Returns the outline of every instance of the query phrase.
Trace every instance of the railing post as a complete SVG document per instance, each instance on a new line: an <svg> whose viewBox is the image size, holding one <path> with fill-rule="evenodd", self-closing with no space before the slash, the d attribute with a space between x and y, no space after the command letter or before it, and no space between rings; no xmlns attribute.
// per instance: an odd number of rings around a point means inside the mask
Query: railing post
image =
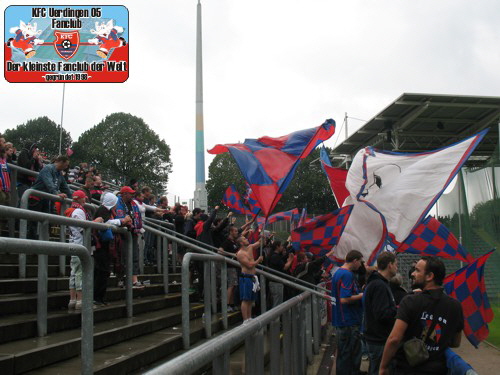
<svg viewBox="0 0 500 375"><path fill-rule="evenodd" d="M47 335L47 310L48 288L48 255L44 254L38 254L38 278L37 282L38 286L37 295L37 318L38 336L42 337ZM49 221L44 221L39 224L40 241L49 241Z"/></svg>
<svg viewBox="0 0 500 375"><path fill-rule="evenodd" d="M203 299L204 303L204 326L205 330L206 338L210 338L212 329L211 306L211 272L210 261L203 261L204 273L204 295Z"/></svg>
<svg viewBox="0 0 500 375"><path fill-rule="evenodd" d="M181 273L181 287L182 309L182 329L183 345L185 350L189 349L190 345L190 306L189 283L189 266L191 255L191 253L186 253L183 259Z"/></svg>
<svg viewBox="0 0 500 375"><path fill-rule="evenodd" d="M157 269L158 274L161 274L162 272L162 253L161 249L162 243L162 238L161 236L157 236L157 247L156 251Z"/></svg>
<svg viewBox="0 0 500 375"><path fill-rule="evenodd" d="M94 360L93 345L93 327L94 323L93 312L93 276L94 270L93 263L93 259L90 255L87 259L80 258L83 273L82 282L82 317L81 350L82 374L89 375L93 374L93 364ZM91 245L91 228L86 228L84 231L84 240L86 244L87 250L89 250Z"/></svg>
<svg viewBox="0 0 500 375"><path fill-rule="evenodd" d="M168 295L169 289L169 284L168 286L169 280L168 259L168 245L169 243L167 238L163 236L163 251L164 255L163 268L163 275L164 293Z"/></svg>
<svg viewBox="0 0 500 375"><path fill-rule="evenodd" d="M311 297L308 297L303 305L305 318L304 320L305 330L305 343L306 347L305 348L307 359L307 364L312 364L313 358L313 353L312 344L313 346L312 337L312 331L311 308Z"/></svg>
<svg viewBox="0 0 500 375"><path fill-rule="evenodd" d="M212 368L213 374L229 374L230 372L229 359L229 352L227 351L221 355L215 358L212 362Z"/></svg>
<svg viewBox="0 0 500 375"><path fill-rule="evenodd" d="M320 342L320 331L321 317L319 316L318 299L316 295L311 295L312 315L312 323L313 345L313 352L315 355L319 354Z"/></svg>
<svg viewBox="0 0 500 375"><path fill-rule="evenodd" d="M292 374L292 350L293 344L291 316L291 310L287 310L282 316L283 328L283 374Z"/></svg>
<svg viewBox="0 0 500 375"><path fill-rule="evenodd" d="M17 170L13 169L12 168L10 172L11 174L11 182L10 203L11 207L17 207L18 196L17 189ZM9 236L12 238L16 237L15 236L15 219L13 218L9 218L8 220L8 224Z"/></svg>
<svg viewBox="0 0 500 375"><path fill-rule="evenodd" d="M292 362L292 367L295 375L301 375L300 366L301 361L299 357L300 355L299 351L300 331L299 333L300 327L299 325L300 321L300 309L298 309L298 304L291 309L292 315L291 323L292 329L292 346L291 344L292 350L291 356Z"/></svg>
<svg viewBox="0 0 500 375"><path fill-rule="evenodd" d="M270 357L270 374L280 374L280 320L276 319L270 323L269 337Z"/></svg>
<svg viewBox="0 0 500 375"><path fill-rule="evenodd" d="M228 321L227 306L228 302L227 293L227 264L225 261L221 262L221 308L223 320L223 325L224 329L228 329Z"/></svg>
<svg viewBox="0 0 500 375"><path fill-rule="evenodd" d="M126 260L127 261L126 268L126 299L127 317L132 319L133 315L133 283L132 279L133 269L133 239L132 235L129 231L125 236L125 248L121 251L125 250L127 255Z"/></svg>
<svg viewBox="0 0 500 375"><path fill-rule="evenodd" d="M177 258L178 246L177 241L173 241L172 248L172 272L175 273L177 272Z"/></svg>
<svg viewBox="0 0 500 375"><path fill-rule="evenodd" d="M144 275L144 260L145 242L145 238L144 234L142 234L142 238L139 239L139 270L141 275Z"/></svg>
<svg viewBox="0 0 500 375"><path fill-rule="evenodd" d="M217 274L216 270L217 266L216 262L210 261L209 260L211 276L210 280L211 292L211 303L212 313L215 314L217 313Z"/></svg>
<svg viewBox="0 0 500 375"><path fill-rule="evenodd" d="M60 255L59 258L59 276L63 277L66 276L66 256L64 255ZM66 225L61 224L60 227L59 239L61 243L65 243L66 241ZM61 215L63 216L67 206L66 202L63 200L61 203Z"/></svg>
<svg viewBox="0 0 500 375"><path fill-rule="evenodd" d="M260 298L261 314L265 313L267 310L267 305L266 286L266 281L265 276L261 274L260 277Z"/></svg>

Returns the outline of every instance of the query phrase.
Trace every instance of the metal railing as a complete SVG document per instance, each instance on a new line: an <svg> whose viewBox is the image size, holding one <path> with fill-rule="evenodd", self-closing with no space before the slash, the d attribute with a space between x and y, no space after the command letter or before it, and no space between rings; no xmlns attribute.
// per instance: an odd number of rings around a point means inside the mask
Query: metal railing
<svg viewBox="0 0 500 375"><path fill-rule="evenodd" d="M47 268L48 264L48 255L64 255L77 256L80 258L83 270L82 275L82 316L81 341L82 374L93 374L93 261L89 251L85 246L71 243L66 243L50 242L46 240L31 240L0 237L0 252L7 253L25 253L38 254L38 280L37 303L37 329L39 337L47 335L47 302L48 288L47 286L48 274ZM32 216L30 211L21 213L16 209L0 206L0 214L11 215L18 218L24 217L28 217L32 220L43 220L40 226L48 230L48 225L47 216L54 216L41 213L36 213L36 217ZM18 212L14 215L11 211L13 210Z"/></svg>
<svg viewBox="0 0 500 375"><path fill-rule="evenodd" d="M61 215L64 215L64 212L67 206L71 204L72 200L68 198L62 198L59 196L29 188L24 192L20 202L20 208L27 210L28 208L30 196L35 196L55 202L61 202ZM19 254L19 278L26 278L26 254ZM27 220L21 219L19 229L19 238L23 239L27 239ZM64 256L60 256L59 263L59 270L60 276L65 276L65 266L66 260ZM60 231L60 242L65 242L66 237L65 234L65 227L63 226ZM96 206L89 204L84 204L85 208L95 212Z"/></svg>
<svg viewBox="0 0 500 375"><path fill-rule="evenodd" d="M184 349L189 349L190 345L190 298L189 289L190 285L189 278L189 265L192 260L204 261L204 322L205 334L208 339L212 336L212 312L216 312L217 303L216 302L216 285L211 276L214 272L213 266L213 262L217 262L221 264L221 282L227 279L227 270L226 259L220 255L215 255L199 254L190 252L184 255L182 266L182 282L181 286L182 304L182 333ZM221 284L221 304L222 320L224 329L228 329L227 300L227 288Z"/></svg>
<svg viewBox="0 0 500 375"><path fill-rule="evenodd" d="M314 313L317 309L318 298L309 292L304 292L240 326L228 331L173 359L146 372L147 375L175 374L184 375L194 373L212 362L213 374L229 374L229 356L231 349L245 342L245 373L255 375L264 374L264 332L269 323L270 327L268 331L270 358L270 374L302 375L306 373L307 364L312 363L313 354L319 354L319 344L321 339L317 319L313 319ZM283 359L281 359L280 349L282 339L283 345ZM280 339L280 324L283 326L283 337ZM283 372L281 372L281 362L283 366Z"/></svg>
<svg viewBox="0 0 500 375"><path fill-rule="evenodd" d="M280 278L289 280L307 287L310 289L325 292L329 292L329 290L317 285L312 284L306 281L299 279L287 274L278 271L264 265L257 265L258 269L260 269L277 276ZM192 238L180 233L174 231L170 229L173 224L167 223L168 224L163 226L162 230L166 233L184 240L192 244L198 245L198 247L208 250L211 253L218 253L219 249L215 247ZM158 228L160 224L156 223L165 223L158 220L148 218L144 221L149 225L153 225ZM236 258L236 254L229 254L225 253L224 256L232 258Z"/></svg>
<svg viewBox="0 0 500 375"><path fill-rule="evenodd" d="M133 301L132 278L132 234L125 228L117 227L113 225L75 219L51 214L4 206L0 206L0 216L11 217L17 219L44 222L47 224L41 226L40 231L41 235L40 240L45 241L49 240L48 235L48 223L77 227L84 228L84 246L88 249L89 255L91 250L91 229L104 230L110 229L115 233L121 234L125 235L125 244L127 264L126 265L126 303L127 317L133 317ZM45 299L45 305L40 304L41 309L36 314L42 319L47 313L47 306L46 302L47 296L48 270L48 263L47 259L39 258L38 271L39 299ZM18 239L24 241L29 241L25 239ZM26 258L24 253L24 255L24 261ZM39 273L42 269L42 274Z"/></svg>

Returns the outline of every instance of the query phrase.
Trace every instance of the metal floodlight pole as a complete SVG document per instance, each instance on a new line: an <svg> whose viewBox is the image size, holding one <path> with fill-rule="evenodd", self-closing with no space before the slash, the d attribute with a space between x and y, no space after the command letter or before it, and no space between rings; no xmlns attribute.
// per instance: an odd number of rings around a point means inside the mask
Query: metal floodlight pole
<svg viewBox="0 0 500 375"><path fill-rule="evenodd" d="M62 143L63 125L63 119L64 109L65 91L65 83L63 83L62 105L61 110L61 115L60 130L59 149L59 155L63 154L62 153Z"/></svg>

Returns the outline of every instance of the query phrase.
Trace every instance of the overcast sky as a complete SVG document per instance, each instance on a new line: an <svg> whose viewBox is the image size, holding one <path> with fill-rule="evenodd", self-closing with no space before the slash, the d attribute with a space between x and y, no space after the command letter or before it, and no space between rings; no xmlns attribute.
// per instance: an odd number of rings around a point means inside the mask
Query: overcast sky
<svg viewBox="0 0 500 375"><path fill-rule="evenodd" d="M345 114L349 115L349 134L354 131L369 120L404 92L467 95L500 96L500 3L496 0L449 0L307 1L255 0L251 1L204 0L203 5L203 49L205 148L209 149L217 143L232 143L265 135L280 136L294 131L319 125L327 118L335 119L339 131ZM105 116L114 112L127 112L144 119L171 147L173 168L168 187L170 199L179 194L184 201L192 197L195 184L195 67L196 0L124 0L120 3L129 9L130 79L123 84L66 84L64 126L75 142L81 133L100 122ZM61 115L62 84L13 84L1 79L1 115L0 132L36 117L46 115L59 124ZM2 2L3 9L9 5L60 5L60 1L16 1ZM332 147L343 139L343 130L339 141L336 134L325 144ZM118 5L116 1L100 0L101 5ZM206 154L207 179L211 155ZM64 5L81 5L82 1L68 2Z"/></svg>

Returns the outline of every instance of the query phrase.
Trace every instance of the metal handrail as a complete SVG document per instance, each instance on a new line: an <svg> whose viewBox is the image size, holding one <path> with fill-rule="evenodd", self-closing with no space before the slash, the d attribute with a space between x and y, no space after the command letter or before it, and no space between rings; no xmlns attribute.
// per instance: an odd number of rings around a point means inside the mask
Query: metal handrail
<svg viewBox="0 0 500 375"><path fill-rule="evenodd" d="M329 290L300 279L294 277L271 268L261 264L256 267L273 274L281 278L284 278L297 283L307 286L311 289L325 292L329 292ZM215 247L197 240L178 232L169 229L165 227L161 229L168 233L185 240L197 245L200 247L205 248L213 253L219 253L219 249ZM145 220L148 224L152 224L158 226L161 224L156 224L156 222L165 223L155 219L148 218ZM227 257L236 258L236 254L221 254ZM174 225L169 223L167 224Z"/></svg>
<svg viewBox="0 0 500 375"><path fill-rule="evenodd" d="M291 281L267 272L257 268L256 273L274 281L281 283L285 285L301 291L307 291L326 299L331 300L331 296L326 296L321 292L293 282ZM149 226L145 225L144 228L154 234L168 238L171 241L176 242L181 245L189 248L197 252L198 252L210 255L214 255L213 251L208 250L189 242L168 233L162 232ZM240 262L224 257L226 263L240 268Z"/></svg>
<svg viewBox="0 0 500 375"><path fill-rule="evenodd" d="M28 209L29 197L33 195L41 198L50 200L56 202L61 202L63 205L61 214L64 214L64 204L71 204L73 200L66 198L61 198L60 196L44 192L30 188L26 190L21 198L20 207L22 209ZM25 278L26 276L25 269L26 271L26 258L25 254L19 254L19 278ZM19 233L19 238L26 239L27 235L27 220L20 220ZM94 205L85 203L84 207L94 212L98 208ZM64 272L64 266L62 260L60 260L60 266L61 272Z"/></svg>
<svg viewBox="0 0 500 375"><path fill-rule="evenodd" d="M76 244L11 238L0 237L0 252L5 253L27 253L38 254L39 262L47 264L47 255L71 255L80 257L83 270L82 277L82 315L81 338L81 362L82 374L87 375L93 374L93 308L92 304L93 296L93 262L91 256L86 247ZM45 336L47 333L47 314L40 314L43 309L43 305L47 305L46 299L47 295L47 284L41 286L41 274L47 274L47 268L42 267L39 263L38 295L37 322L39 336ZM45 301L41 301L41 298L40 287L45 291ZM4 213L3 206L0 206L0 213Z"/></svg>
<svg viewBox="0 0 500 375"><path fill-rule="evenodd" d="M167 374L172 375L184 375L193 373L213 361L213 373L220 374L229 373L229 354L232 348L238 345L245 340L246 361L246 373L254 375L263 374L264 368L262 351L264 346L262 330L270 323L271 373L279 373L280 359L279 343L280 325L279 317L283 317L283 347L284 357L283 364L285 368L283 373L290 374L294 373L303 374L306 366L306 351L304 346L311 346L313 341L320 340L319 336L311 337L307 332L312 320L312 316L308 310L309 299L313 297L310 292L305 292L284 302L278 306L240 326L220 335L173 359L152 369L144 374L151 375ZM291 316L292 310L296 313Z"/></svg>
<svg viewBox="0 0 500 375"><path fill-rule="evenodd" d="M211 279L211 268L212 262L216 262L221 263L221 280L227 280L227 267L224 256L218 255L199 254L190 252L184 255L182 266L181 281L182 313L182 333L184 349L189 349L190 345L190 335L189 280L189 266L191 260L204 261L204 325L206 337L210 338L212 334L211 330L212 320L212 309L216 311L216 307L213 303L212 298L215 297L216 290L216 286ZM227 302L227 289L221 284L221 306L223 325L224 329L228 329Z"/></svg>
<svg viewBox="0 0 500 375"><path fill-rule="evenodd" d="M133 301L132 278L132 253L133 249L131 233L125 228L118 227L110 224L98 223L91 221L80 220L51 214L4 206L0 206L0 216L11 217L17 219L54 223L55 224L79 227L85 228L86 232L84 236L84 245L87 247L89 254L91 250L90 235L90 229L104 230L111 229L114 233L125 234L125 246L127 253L126 280L127 284L126 293L126 299L127 317L133 317ZM40 239L49 241L48 234L48 228L42 228L41 232L45 237ZM45 275L45 280L38 280L47 284L48 275ZM24 272L26 264L26 254L24 254Z"/></svg>

